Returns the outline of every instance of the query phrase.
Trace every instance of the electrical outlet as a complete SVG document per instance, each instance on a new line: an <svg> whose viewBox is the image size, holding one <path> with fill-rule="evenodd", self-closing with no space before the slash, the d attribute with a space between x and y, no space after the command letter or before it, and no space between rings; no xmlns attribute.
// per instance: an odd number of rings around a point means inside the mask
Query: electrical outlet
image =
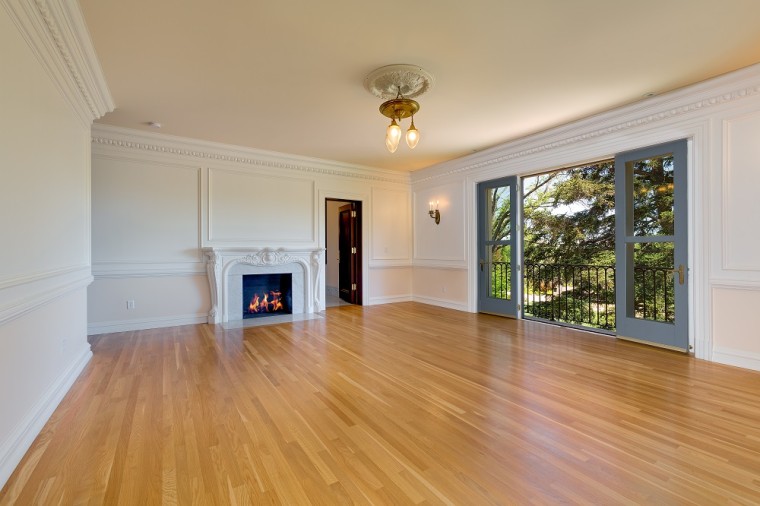
<svg viewBox="0 0 760 506"><path fill-rule="evenodd" d="M127 309L130 310L136 309L135 308L135 300L128 300L126 301Z"/></svg>

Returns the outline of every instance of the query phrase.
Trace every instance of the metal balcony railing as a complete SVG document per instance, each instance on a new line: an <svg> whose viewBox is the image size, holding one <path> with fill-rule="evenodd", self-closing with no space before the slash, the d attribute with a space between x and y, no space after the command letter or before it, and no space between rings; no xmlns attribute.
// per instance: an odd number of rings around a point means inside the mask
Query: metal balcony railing
<svg viewBox="0 0 760 506"><path fill-rule="evenodd" d="M610 330L615 329L615 270L613 266L556 264L526 264L523 277L524 311L526 315L543 319Z"/></svg>
<svg viewBox="0 0 760 506"><path fill-rule="evenodd" d="M610 265L525 263L523 274L523 312L529 317L602 329L611 331L615 329L615 267ZM655 321L674 322L674 282L671 268L642 266L634 269L634 311L636 317ZM512 270L509 262L492 262L490 297L507 300L511 297Z"/></svg>

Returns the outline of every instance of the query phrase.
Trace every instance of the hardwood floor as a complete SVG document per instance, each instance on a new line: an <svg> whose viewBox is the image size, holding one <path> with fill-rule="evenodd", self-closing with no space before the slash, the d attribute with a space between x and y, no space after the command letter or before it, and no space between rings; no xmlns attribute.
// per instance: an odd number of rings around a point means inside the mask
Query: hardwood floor
<svg viewBox="0 0 760 506"><path fill-rule="evenodd" d="M463 313L411 302L369 307L347 306L329 309L326 319L233 330L203 325L105 335L94 340L94 356L0 494L0 504L469 504L588 503L597 504L760 504L760 373L703 362L678 353L532 322Z"/></svg>

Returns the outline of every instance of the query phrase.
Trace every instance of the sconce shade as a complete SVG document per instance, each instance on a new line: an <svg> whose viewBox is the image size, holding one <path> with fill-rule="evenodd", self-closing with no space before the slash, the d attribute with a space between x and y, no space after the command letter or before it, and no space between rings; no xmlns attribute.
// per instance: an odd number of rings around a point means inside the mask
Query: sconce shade
<svg viewBox="0 0 760 506"><path fill-rule="evenodd" d="M414 149L417 145L419 141L420 137L419 132L416 128L414 124L414 119L412 116L411 125L406 134L406 142L410 149Z"/></svg>
<svg viewBox="0 0 760 506"><path fill-rule="evenodd" d="M386 146L391 153L394 153L398 147L400 141L401 135L401 130L400 126L396 123L396 119L394 117L391 124L387 127L386 134Z"/></svg>
<svg viewBox="0 0 760 506"><path fill-rule="evenodd" d="M434 204L431 200L429 203L429 216L434 219L436 225L440 224L441 216L440 212L438 208L439 202L435 200L435 206L434 208Z"/></svg>

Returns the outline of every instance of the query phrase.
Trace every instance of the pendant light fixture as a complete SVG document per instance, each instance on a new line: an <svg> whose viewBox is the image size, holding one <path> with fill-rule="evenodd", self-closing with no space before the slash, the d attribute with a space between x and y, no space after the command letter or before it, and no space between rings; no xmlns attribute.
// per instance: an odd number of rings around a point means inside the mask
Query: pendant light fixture
<svg viewBox="0 0 760 506"><path fill-rule="evenodd" d="M375 70L365 78L365 88L374 95L385 100L379 108L381 114L391 119L391 123L386 129L385 145L392 154L397 150L402 134L401 121L407 118L411 118L411 123L405 134L406 142L409 148L414 149L420 141L420 134L414 123L414 116L420 109L419 103L411 99L428 91L433 85L433 76L418 66L410 65L389 65Z"/></svg>

